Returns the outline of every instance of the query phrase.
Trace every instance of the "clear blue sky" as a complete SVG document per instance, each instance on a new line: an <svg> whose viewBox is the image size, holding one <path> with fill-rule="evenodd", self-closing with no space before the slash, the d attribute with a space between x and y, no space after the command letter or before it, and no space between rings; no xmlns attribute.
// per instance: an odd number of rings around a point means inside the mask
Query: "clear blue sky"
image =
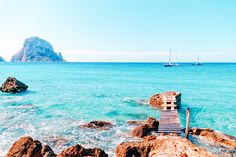
<svg viewBox="0 0 236 157"><path fill-rule="evenodd" d="M236 0L17 0L0 0L0 55L9 60L11 56L20 50L25 39L31 36L38 36L50 42L56 51L62 52L65 58L70 61L168 61L168 52L170 48L178 52L178 61L194 61L198 52L202 61L223 62L236 62Z"/></svg>

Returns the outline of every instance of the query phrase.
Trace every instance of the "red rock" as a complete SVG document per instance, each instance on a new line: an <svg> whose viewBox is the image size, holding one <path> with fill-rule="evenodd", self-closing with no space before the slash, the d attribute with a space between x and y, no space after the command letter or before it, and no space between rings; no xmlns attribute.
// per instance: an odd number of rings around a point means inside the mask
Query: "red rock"
<svg viewBox="0 0 236 157"><path fill-rule="evenodd" d="M232 148L236 149L236 138L232 136L221 133L208 128L193 128L190 130L190 134L203 137L208 141L216 143L221 145L225 145L230 147L234 147Z"/></svg>
<svg viewBox="0 0 236 157"><path fill-rule="evenodd" d="M43 157L56 157L56 153L55 155L53 151L48 145L44 145L42 148L41 153Z"/></svg>
<svg viewBox="0 0 236 157"><path fill-rule="evenodd" d="M142 125L146 122L142 121L129 120L128 122L127 120L127 124L132 125Z"/></svg>
<svg viewBox="0 0 236 157"><path fill-rule="evenodd" d="M167 92L158 94L156 94L150 97L149 104L155 108L163 109L163 99L167 97L174 97L176 100L177 107L181 105L181 93L172 91Z"/></svg>
<svg viewBox="0 0 236 157"><path fill-rule="evenodd" d="M160 139L160 137L155 139L149 140L144 140L140 142L124 142L120 144L116 147L116 157L152 157L161 156L166 157L170 156L193 157L191 156L198 157L202 157L200 156L209 157L214 157L214 155L210 153L205 150L194 145L188 140L180 137L163 137L163 135Z"/></svg>
<svg viewBox="0 0 236 157"><path fill-rule="evenodd" d="M159 121L152 117L149 117L145 122L144 124L136 127L132 130L132 135L140 138L144 137L150 134L152 130L153 131L157 131L158 130L159 122Z"/></svg>
<svg viewBox="0 0 236 157"><path fill-rule="evenodd" d="M147 125L151 131L158 131L159 121L152 117L147 117L149 118L145 121L145 125Z"/></svg>
<svg viewBox="0 0 236 157"><path fill-rule="evenodd" d="M35 140L34 140L30 137L22 137L12 145L12 146L5 157L43 157L41 153L42 145L39 141Z"/></svg>
<svg viewBox="0 0 236 157"><path fill-rule="evenodd" d="M165 136L165 133L160 133L160 136Z"/></svg>
<svg viewBox="0 0 236 157"><path fill-rule="evenodd" d="M109 122L103 121L93 121L91 122L90 122L80 126L81 128L85 128L96 129L105 130L112 126L113 125Z"/></svg>
<svg viewBox="0 0 236 157"><path fill-rule="evenodd" d="M0 89L2 92L13 93L17 93L27 90L28 86L23 83L15 78L9 77L0 88Z"/></svg>
<svg viewBox="0 0 236 157"><path fill-rule="evenodd" d="M149 136L145 136L143 139L143 140L152 141L150 140L155 140L157 137L158 136L150 135Z"/></svg>
<svg viewBox="0 0 236 157"><path fill-rule="evenodd" d="M87 149L78 144L76 145L71 147L61 152L57 157L83 157L87 156L98 157L108 157L108 155L102 150L98 148L91 149Z"/></svg>
<svg viewBox="0 0 236 157"><path fill-rule="evenodd" d="M141 138L150 134L150 130L148 126L146 125L143 125L135 127L132 131L132 135L137 137Z"/></svg>

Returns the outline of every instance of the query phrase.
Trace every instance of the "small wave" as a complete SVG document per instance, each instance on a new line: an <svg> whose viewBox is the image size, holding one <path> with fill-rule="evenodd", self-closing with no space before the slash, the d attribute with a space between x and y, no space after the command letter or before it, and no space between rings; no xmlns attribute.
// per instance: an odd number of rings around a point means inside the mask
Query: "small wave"
<svg viewBox="0 0 236 157"><path fill-rule="evenodd" d="M17 93L13 95L21 96L25 95L34 94L37 92L35 91L28 90L18 93Z"/></svg>
<svg viewBox="0 0 236 157"><path fill-rule="evenodd" d="M108 96L104 94L103 94L93 94L93 96L99 98L104 98Z"/></svg>
<svg viewBox="0 0 236 157"><path fill-rule="evenodd" d="M128 98L124 98L123 101L127 103L132 103L142 105L148 105L149 104L149 100L143 99L136 99Z"/></svg>
<svg viewBox="0 0 236 157"><path fill-rule="evenodd" d="M15 97L9 96L4 96L2 97L1 98L1 102L2 104L6 103L10 104L8 103L12 103L17 102L22 100L24 98L21 96L13 96Z"/></svg>

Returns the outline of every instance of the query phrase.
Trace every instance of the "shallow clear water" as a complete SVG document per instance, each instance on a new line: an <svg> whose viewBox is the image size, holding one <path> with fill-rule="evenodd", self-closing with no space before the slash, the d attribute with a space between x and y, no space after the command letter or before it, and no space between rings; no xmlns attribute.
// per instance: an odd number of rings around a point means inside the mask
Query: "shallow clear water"
<svg viewBox="0 0 236 157"><path fill-rule="evenodd" d="M126 124L126 120L143 120L150 116L159 118L159 111L153 109L141 101L144 99L148 100L150 96L156 93L171 90L180 91L182 94L182 105L180 111L181 120L184 127L185 123L185 109L190 106L191 112L191 126L198 127L208 127L232 135L236 136L236 104L235 100L236 90L236 64L207 64L197 67L190 64L183 64L179 67L165 68L162 64L146 63L0 63L0 82L4 82L8 76L13 76L26 83L29 87L28 91L23 93L13 95L0 92L0 156L3 156L15 140L24 135L29 135L36 139L49 144L57 152L66 147L79 143L87 147L101 147L112 156L117 144L130 139L127 134L132 128ZM87 130L79 128L80 123L81 124L93 120L104 120L112 122L115 126L111 129L106 131Z"/></svg>

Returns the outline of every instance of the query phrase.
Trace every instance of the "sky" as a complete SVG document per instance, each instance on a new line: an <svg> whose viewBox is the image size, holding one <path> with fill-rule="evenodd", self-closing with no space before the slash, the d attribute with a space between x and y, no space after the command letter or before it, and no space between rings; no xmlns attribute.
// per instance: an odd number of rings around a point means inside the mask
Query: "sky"
<svg viewBox="0 0 236 157"><path fill-rule="evenodd" d="M62 52L65 59L69 61L90 62L163 62L168 61L169 54L169 50L172 49L172 60L176 59L180 62L196 61L198 53L202 62L236 62L236 0L39 0L0 0L0 56L8 60L22 48L25 39L32 36L37 36L46 40L52 44L55 52Z"/></svg>

